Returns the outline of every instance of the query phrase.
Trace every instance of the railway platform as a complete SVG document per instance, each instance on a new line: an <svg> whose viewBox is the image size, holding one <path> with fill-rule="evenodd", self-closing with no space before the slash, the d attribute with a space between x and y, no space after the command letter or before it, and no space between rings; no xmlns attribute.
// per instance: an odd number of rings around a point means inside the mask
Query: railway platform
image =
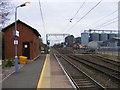
<svg viewBox="0 0 120 90"><path fill-rule="evenodd" d="M26 65L20 69L18 73L14 73L12 74L2 82L2 86L3 90L7 88L11 88L15 89L17 88L36 89L34 90L41 88L70 88L72 89L73 87L69 81L67 77L61 68L57 61L52 53L46 55L44 54L42 54L41 57L34 61L30 62Z"/></svg>

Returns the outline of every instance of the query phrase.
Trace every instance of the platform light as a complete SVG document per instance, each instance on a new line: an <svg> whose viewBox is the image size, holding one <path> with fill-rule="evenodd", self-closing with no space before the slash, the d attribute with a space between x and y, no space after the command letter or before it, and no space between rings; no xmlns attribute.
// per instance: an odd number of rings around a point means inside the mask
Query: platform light
<svg viewBox="0 0 120 90"><path fill-rule="evenodd" d="M22 7L30 5L30 2L26 2L20 5L15 8L15 30L13 30L14 34L13 33L14 38L14 42L15 52L15 58L14 56L15 62L15 72L18 72L18 55L17 50L18 42L17 37L19 37L19 31L17 31L17 9L20 7Z"/></svg>
<svg viewBox="0 0 120 90"><path fill-rule="evenodd" d="M22 4L19 6L21 7L30 5L30 2L26 2Z"/></svg>

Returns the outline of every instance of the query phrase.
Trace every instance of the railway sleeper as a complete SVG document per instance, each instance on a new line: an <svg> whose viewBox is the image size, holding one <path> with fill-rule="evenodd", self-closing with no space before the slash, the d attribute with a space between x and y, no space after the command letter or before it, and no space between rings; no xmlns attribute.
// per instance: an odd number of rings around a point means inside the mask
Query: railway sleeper
<svg viewBox="0 0 120 90"><path fill-rule="evenodd" d="M85 83L81 82L75 82L79 84L77 85L90 85L94 83L88 82L83 82Z"/></svg>
<svg viewBox="0 0 120 90"><path fill-rule="evenodd" d="M74 79L81 79L85 80L82 75L76 76L72 76L72 75L70 76Z"/></svg>
<svg viewBox="0 0 120 90"><path fill-rule="evenodd" d="M77 82L86 83L91 82L86 80L87 81L84 81L82 79L82 81L78 79L79 80L75 79L73 79Z"/></svg>
<svg viewBox="0 0 120 90"><path fill-rule="evenodd" d="M82 87L87 88L89 88L87 87L92 88L98 88L96 86L92 84L93 85L77 85L81 88L84 88Z"/></svg>
<svg viewBox="0 0 120 90"><path fill-rule="evenodd" d="M101 89L102 88L102 90L105 90L105 87L99 84L98 82L97 82L93 78L92 81L90 80L90 82L86 84L84 83L85 85L80 85L80 83L79 82L77 83L77 82L75 82L75 80L73 79L76 84L78 86L78 85L86 89L88 86L89 88L98 89L100 88ZM78 69L77 70L82 71L80 70L76 66L63 57L64 57L62 56L63 59L65 59L67 62L69 62L71 65ZM87 78L85 79L85 77L84 76L82 76L82 74L81 74L81 78L80 78L82 81L87 81L88 79ZM72 74L73 78L76 78L76 76L74 76ZM93 82L95 82L94 84ZM85 73L83 75L85 74L86 75ZM89 78L91 79L90 77ZM87 75L87 76L89 76ZM94 81L92 82L92 81ZM95 84L95 83L97 83ZM72 55L71 55L72 56ZM82 73L83 73L83 72ZM81 88L80 88L81 89ZM90 89L89 90L90 90Z"/></svg>
<svg viewBox="0 0 120 90"><path fill-rule="evenodd" d="M94 67L83 62L80 62L86 65L99 71L105 74L115 78L115 79L120 80L120 79L117 74L118 73L114 74L106 73L107 72L100 70L102 69L96 68L94 68ZM73 57L69 56L69 57L75 59ZM76 61L80 61L78 60L76 59ZM117 76L116 77L116 75L117 75Z"/></svg>

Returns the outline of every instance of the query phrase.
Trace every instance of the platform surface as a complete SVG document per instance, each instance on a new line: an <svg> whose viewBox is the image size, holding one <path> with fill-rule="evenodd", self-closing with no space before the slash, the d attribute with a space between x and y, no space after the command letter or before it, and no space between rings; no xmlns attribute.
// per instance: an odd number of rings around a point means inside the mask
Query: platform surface
<svg viewBox="0 0 120 90"><path fill-rule="evenodd" d="M32 61L27 64L22 68L20 69L18 73L14 73L5 80L2 82L2 88L36 88L37 86L41 71L42 71L42 69L46 56L47 55L40 55L42 56L37 59L38 60Z"/></svg>
<svg viewBox="0 0 120 90"><path fill-rule="evenodd" d="M37 90L37 89L40 90L40 88L50 88L48 89L55 88L73 88L67 77L60 66L58 62L53 55L51 51L50 54L42 54L37 60L29 62L28 64L24 65L24 67L20 69L18 73L14 73L7 78L7 79L2 82L3 85L1 86L4 88L31 88Z"/></svg>

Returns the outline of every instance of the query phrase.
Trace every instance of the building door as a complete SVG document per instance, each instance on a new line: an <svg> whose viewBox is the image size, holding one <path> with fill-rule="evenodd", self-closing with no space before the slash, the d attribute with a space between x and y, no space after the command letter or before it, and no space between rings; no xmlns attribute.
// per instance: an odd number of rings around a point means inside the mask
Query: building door
<svg viewBox="0 0 120 90"><path fill-rule="evenodd" d="M28 57L29 60L30 58L30 42L23 42L23 48L22 55Z"/></svg>

